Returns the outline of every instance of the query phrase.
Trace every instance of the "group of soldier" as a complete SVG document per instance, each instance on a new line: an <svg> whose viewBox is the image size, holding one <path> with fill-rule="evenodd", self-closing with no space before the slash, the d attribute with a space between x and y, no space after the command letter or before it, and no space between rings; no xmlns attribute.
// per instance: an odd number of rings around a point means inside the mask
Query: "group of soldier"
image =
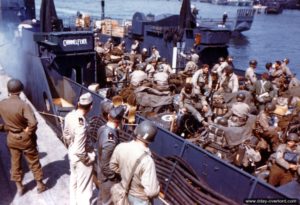
<svg viewBox="0 0 300 205"><path fill-rule="evenodd" d="M260 75L255 74L258 64L256 60L251 60L245 74L235 74L236 70L231 55L226 58L220 57L218 63L211 65L204 64L200 65L201 60L193 48L188 54L180 53L181 57L186 59L186 65L182 71L175 71L166 61L166 59L160 56L159 52L154 45L151 49L151 53L147 53L147 49L137 49L139 42L135 40L127 57L124 49L122 59L113 67L112 78L119 82L123 80L127 82L128 87L135 89L142 86L150 87L158 91L160 96L162 92L167 95L179 95L179 109L176 110L178 120L183 113L191 114L202 126L207 127L211 124L219 124L234 129L238 127L246 126L250 115L255 115L255 122L251 132L255 138L255 144L248 153L252 153L252 158L256 158L255 164L266 163L266 158L272 159L273 164L277 169L271 168L270 171L269 183L278 186L284 184L278 182L282 177L285 182L286 175L281 174L276 181L273 174L284 173L290 173L294 176L300 173L299 161L291 162L289 158L284 158L286 153L290 151L295 153L294 157L299 159L298 141L299 143L298 130L289 130L289 126L278 125L278 117L280 121L287 116L295 116L299 107L299 94L293 95L287 94L289 90L300 87L300 82L292 72L289 67L289 59L279 60L273 62L269 62L265 64L266 71ZM295 142L292 147L287 146L291 141ZM226 102L225 98L234 99L230 102ZM292 117L288 119L291 121Z"/></svg>
<svg viewBox="0 0 300 205"><path fill-rule="evenodd" d="M267 71L258 77L255 71L257 64L256 60L251 60L244 76L238 76L235 72L232 57L220 58L218 63L211 67L206 64L199 66L199 57L195 51L191 50L190 54L179 54L187 60L185 68L177 73L161 56L155 45L151 49L151 54L147 54L147 49L142 49L140 53L138 47L139 42L135 41L131 48L129 57L123 57L112 70L112 78L116 78L120 81L125 80L133 90L141 86L147 86L167 95L179 94L177 117L182 113L191 114L203 127L207 128L212 124L216 124L232 129L247 126L251 115L255 117L255 127L251 130L256 140L252 149L247 152L256 163L267 156L272 161L268 182L276 187L288 183L300 174L300 156L299 133L298 129L291 130L287 127L278 126L278 117L293 115L299 118L298 113L300 99L296 96L285 96L286 91L300 86L299 82L288 67L289 59L266 64ZM151 200L159 194L159 186L155 166L148 145L154 140L157 127L149 121L144 121L137 126L134 133L135 137L133 141L120 143L119 134L120 125L129 110L130 106L105 100L99 105L94 105L91 93L84 93L80 98L76 109L66 115L64 125L63 138L68 148L68 153L70 164L70 204L90 204L93 191L93 173L96 167L100 189L97 204L111 204L116 203L123 198L116 194L121 186L130 204L151 204ZM8 131L7 144L11 154L11 180L15 181L19 195L24 194L25 189L22 183L23 175L20 156L24 155L37 183L37 189L39 193L48 189L42 180L43 175L37 149L36 136L37 122L30 106L20 99L19 95L23 89L23 85L18 79L11 79L7 85L9 97L0 102L0 115L4 122L0 127L1 131ZM98 129L96 148L87 135L88 124L86 116L93 106L100 106L100 115L106 123ZM105 44L99 43L96 49L97 53L107 60L112 60L103 56L111 53L114 48L110 38ZM234 102L227 104L223 98L227 95L234 96ZM124 53L125 49L123 41L117 48L119 52ZM176 80L172 82L172 75L179 75ZM170 87L179 82L181 86Z"/></svg>
<svg viewBox="0 0 300 205"><path fill-rule="evenodd" d="M64 121L63 139L68 148L68 156L70 164L70 183L69 187L70 195L70 204L74 205L78 204L83 205L92 203L93 186L93 174L95 169L98 174L97 185L99 185L99 195L97 200L97 204L116 204L124 198L131 204L151 204L152 199L158 195L160 188L156 174L155 163L151 156L151 152L147 146L154 141L157 130L156 126L149 121L143 121L136 127L134 140L124 143L120 143L118 132L126 110L126 106L114 106L110 101L104 101L99 105L93 105L93 99L90 93L86 93L80 96L76 109L67 114ZM11 180L16 183L17 193L20 197L27 191L22 182L24 175L22 167L22 155L26 160L29 168L32 172L37 185L37 193L44 192L47 188L43 181L43 173L38 151L37 146L37 137L35 133L37 126L37 122L34 113L29 104L22 100L19 96L23 89L23 85L21 81L17 79L10 79L7 84L7 88L10 96L0 102L0 115L4 122L0 126L0 130L8 132L7 139L7 143L11 156ZM88 124L86 116L93 106L101 106L101 117L106 123L98 129L96 147L87 133ZM123 197L112 191L114 185L119 185L127 194Z"/></svg>
<svg viewBox="0 0 300 205"><path fill-rule="evenodd" d="M93 169L97 170L99 189L97 204L116 204L122 199L114 190L121 186L126 192L126 197L130 204L151 204L151 200L158 195L160 189L156 173L155 165L148 146L154 140L157 130L156 126L149 121L143 121L135 128L135 139L128 142L120 143L118 131L123 120L123 116L127 110L126 106L122 105L118 106L109 101L102 101L99 106L101 111L100 115L105 124L98 128L96 146L94 146L87 134L88 126L85 117L93 105L93 100L90 93L85 93L80 97L77 108L66 115L63 138L67 142L71 173L70 178L70 204L90 204L93 190Z"/></svg>

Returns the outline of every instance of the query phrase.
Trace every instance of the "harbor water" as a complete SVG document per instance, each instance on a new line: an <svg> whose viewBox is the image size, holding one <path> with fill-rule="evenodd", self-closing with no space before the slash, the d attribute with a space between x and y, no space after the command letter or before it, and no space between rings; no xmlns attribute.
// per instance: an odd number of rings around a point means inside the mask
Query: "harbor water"
<svg viewBox="0 0 300 205"><path fill-rule="evenodd" d="M265 63L271 61L282 60L286 57L290 59L290 68L300 79L300 34L300 10L284 10L282 14L276 15L257 14L254 19L251 30L243 33L243 35L234 38L230 41L229 48L229 52L234 58L235 67L244 70L248 67L248 63L250 59L256 59L258 62L257 72L263 72L265 69ZM105 0L105 16L113 18L130 19L137 10L146 14L151 13L156 15L165 13L172 14L179 14L180 8L182 2L177 0L116 0ZM101 16L101 0L68 0L60 1L56 0L55 3L58 15L76 15L77 11L95 16ZM203 18L221 18L224 12L227 12L229 18L235 17L237 9L242 7L214 5L197 1L190 2L199 9L199 13L198 17ZM40 4L41 0L36 0L37 14L39 13Z"/></svg>

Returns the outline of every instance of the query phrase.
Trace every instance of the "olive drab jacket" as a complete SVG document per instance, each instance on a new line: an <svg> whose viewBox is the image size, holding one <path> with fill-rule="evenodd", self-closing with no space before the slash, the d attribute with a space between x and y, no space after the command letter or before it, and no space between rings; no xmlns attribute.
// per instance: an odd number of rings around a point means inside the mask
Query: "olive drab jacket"
<svg viewBox="0 0 300 205"><path fill-rule="evenodd" d="M35 132L37 128L38 123L36 119L33 111L29 105L25 102L17 95L11 95L9 98L5 99L0 102L0 116L3 120L5 125L5 130L8 131L7 145L12 148L25 149L33 145L36 145L36 139Z"/></svg>

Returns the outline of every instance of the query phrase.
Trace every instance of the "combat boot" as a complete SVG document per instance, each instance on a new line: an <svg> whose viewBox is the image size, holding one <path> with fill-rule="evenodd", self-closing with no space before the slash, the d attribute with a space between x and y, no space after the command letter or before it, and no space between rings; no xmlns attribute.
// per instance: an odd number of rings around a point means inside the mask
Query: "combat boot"
<svg viewBox="0 0 300 205"><path fill-rule="evenodd" d="M22 196L25 192L25 188L21 181L16 181L17 193L18 196Z"/></svg>
<svg viewBox="0 0 300 205"><path fill-rule="evenodd" d="M37 185L37 192L40 193L45 192L43 191L47 190L47 186L44 184L42 180L38 180L36 181Z"/></svg>

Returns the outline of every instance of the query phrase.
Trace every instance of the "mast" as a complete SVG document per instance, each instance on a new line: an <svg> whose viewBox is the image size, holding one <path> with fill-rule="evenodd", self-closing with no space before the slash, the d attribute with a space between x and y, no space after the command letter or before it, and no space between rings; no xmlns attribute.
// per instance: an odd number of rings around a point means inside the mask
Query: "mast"
<svg viewBox="0 0 300 205"><path fill-rule="evenodd" d="M101 19L103 20L105 17L105 0L101 0Z"/></svg>

